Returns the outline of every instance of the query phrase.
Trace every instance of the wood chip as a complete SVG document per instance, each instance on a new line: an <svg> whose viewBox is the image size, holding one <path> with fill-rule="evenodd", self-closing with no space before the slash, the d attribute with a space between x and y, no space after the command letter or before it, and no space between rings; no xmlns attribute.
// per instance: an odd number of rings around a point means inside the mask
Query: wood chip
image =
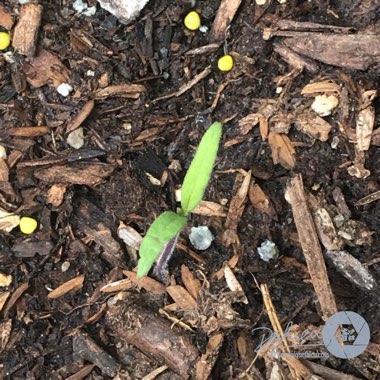
<svg viewBox="0 0 380 380"><path fill-rule="evenodd" d="M253 182L250 185L248 194L251 204L256 208L263 213L267 214L270 218L277 221L278 219L277 214L270 199L264 192L259 185Z"/></svg>
<svg viewBox="0 0 380 380"><path fill-rule="evenodd" d="M245 207L249 186L251 179L251 171L249 171L244 174L238 173L235 181L234 190L235 194L231 200L230 205L224 227L225 230L222 236L222 244L226 246L230 246L232 244L239 244L239 238L237 232L237 228Z"/></svg>
<svg viewBox="0 0 380 380"><path fill-rule="evenodd" d="M69 82L70 75L70 71L64 66L57 56L45 50L41 50L37 56L31 60L30 64L25 63L21 68L22 72L26 75L27 80L34 88L38 88L51 82L51 80L56 88L61 84Z"/></svg>
<svg viewBox="0 0 380 380"><path fill-rule="evenodd" d="M213 41L220 41L226 39L226 33L240 5L242 0L222 0L220 4L212 26L210 33L210 39Z"/></svg>
<svg viewBox="0 0 380 380"><path fill-rule="evenodd" d="M46 203L48 204L52 204L53 206L57 207L61 205L63 201L65 193L66 193L67 185L61 184L54 184L54 185L50 187L47 193Z"/></svg>
<svg viewBox="0 0 380 380"><path fill-rule="evenodd" d="M142 93L146 90L145 86L136 84L121 84L119 85L113 85L103 88L99 89L94 93L95 99L105 99L109 97L121 97L125 98L138 99Z"/></svg>
<svg viewBox="0 0 380 380"><path fill-rule="evenodd" d="M4 28L8 30L10 30L12 27L14 23L14 18L11 14L7 12L4 5L2 4L0 4L0 25Z"/></svg>
<svg viewBox="0 0 380 380"><path fill-rule="evenodd" d="M374 107L370 106L360 111L357 117L356 124L356 139L357 149L360 151L367 151L369 148L371 143L372 135L375 123L375 112Z"/></svg>
<svg viewBox="0 0 380 380"><path fill-rule="evenodd" d="M112 174L116 167L114 164L109 164L96 162L90 163L79 163L81 162L70 165L57 165L47 168L37 169L34 173L35 177L47 183L74 184L93 186L99 184Z"/></svg>
<svg viewBox="0 0 380 380"><path fill-rule="evenodd" d="M325 263L312 216L309 210L303 186L302 176L298 175L289 181L286 191L285 197L291 206L296 227L311 279L314 288L323 313L323 316L325 320L337 312L337 308L328 277Z"/></svg>
<svg viewBox="0 0 380 380"><path fill-rule="evenodd" d="M324 81L310 83L303 87L304 88L300 91L302 95L306 95L320 93L328 93L330 92L339 94L341 90L340 86L334 82L332 81L326 80Z"/></svg>
<svg viewBox="0 0 380 380"><path fill-rule="evenodd" d="M0 312L1 312L10 294L10 291L8 291L0 293Z"/></svg>
<svg viewBox="0 0 380 380"><path fill-rule="evenodd" d="M165 286L159 282L150 277L146 276L140 279L137 279L136 273L131 271L123 270L123 274L127 276L130 281L136 285L144 289L153 294L157 294L157 295L165 293Z"/></svg>
<svg viewBox="0 0 380 380"><path fill-rule="evenodd" d="M91 373L95 366L95 364L87 364L89 365L85 365L84 367L74 374L67 378L65 379L68 380L83 380Z"/></svg>
<svg viewBox="0 0 380 380"><path fill-rule="evenodd" d="M80 275L80 276L74 278L64 283L49 293L48 296L49 299L55 299L60 297L64 295L69 292L74 292L82 288L85 277L84 275Z"/></svg>
<svg viewBox="0 0 380 380"><path fill-rule="evenodd" d="M0 353L2 353L5 349L7 345L11 334L12 328L12 319L9 319L0 323Z"/></svg>
<svg viewBox="0 0 380 380"><path fill-rule="evenodd" d="M186 265L182 264L181 267L181 278L183 282L185 287L187 290L196 301L200 293L202 286L200 280L194 277L193 273L192 273Z"/></svg>
<svg viewBox="0 0 380 380"><path fill-rule="evenodd" d="M12 41L12 46L21 53L29 57L33 57L37 46L37 40L39 28L41 21L43 6L35 3L28 3L21 6L19 20L14 30Z"/></svg>
<svg viewBox="0 0 380 380"><path fill-rule="evenodd" d="M8 287L12 282L12 275L7 275L1 272L0 273L0 287Z"/></svg>
<svg viewBox="0 0 380 380"><path fill-rule="evenodd" d="M332 128L330 124L321 117L308 110L304 110L304 111L296 115L293 121L296 128L311 137L318 140L323 141L327 141L329 138L329 134Z"/></svg>
<svg viewBox="0 0 380 380"><path fill-rule="evenodd" d="M134 285L130 279L124 279L105 285L99 289L102 292L108 293L112 292L116 292L127 289L131 289Z"/></svg>
<svg viewBox="0 0 380 380"><path fill-rule="evenodd" d="M142 378L141 380L154 380L158 375L162 373L168 369L168 366L164 365L157 368L151 372L147 375Z"/></svg>
<svg viewBox="0 0 380 380"><path fill-rule="evenodd" d="M45 135L49 133L50 133L50 129L48 127L44 126L37 126L35 127L21 127L9 128L7 131L10 136L23 137L36 137Z"/></svg>
<svg viewBox="0 0 380 380"><path fill-rule="evenodd" d="M206 201L201 201L198 205L192 212L192 214L204 215L209 216L224 217L226 216L226 212L224 211L224 207L220 204L214 202Z"/></svg>
<svg viewBox="0 0 380 380"><path fill-rule="evenodd" d="M23 283L13 292L7 303L3 314L4 318L6 318L7 317L9 312L14 305L22 295L29 287L29 284L27 283Z"/></svg>
<svg viewBox="0 0 380 380"><path fill-rule="evenodd" d="M12 230L12 229L18 226L20 222L20 216L12 213L9 213L1 208L0 209L0 231L3 230L7 232L13 231Z"/></svg>
<svg viewBox="0 0 380 380"><path fill-rule="evenodd" d="M85 104L76 116L71 120L70 120L66 126L66 133L69 133L79 128L93 110L95 104L94 100L89 100L89 101L85 103Z"/></svg>
<svg viewBox="0 0 380 380"><path fill-rule="evenodd" d="M273 132L269 132L268 141L271 147L273 163L276 164L281 164L284 168L289 170L294 168L296 164L295 155L295 150L288 136L281 134L277 134Z"/></svg>
<svg viewBox="0 0 380 380"><path fill-rule="evenodd" d="M248 133L252 128L256 126L259 122L261 115L260 113L253 113L246 116L240 120L239 121L238 126L239 124L240 134L244 135Z"/></svg>
<svg viewBox="0 0 380 380"><path fill-rule="evenodd" d="M218 357L219 351L221 347L224 340L223 334L219 333L209 338L208 343L206 347L206 351L199 359L196 365L195 370L195 380L205 380L209 379L212 370Z"/></svg>
<svg viewBox="0 0 380 380"><path fill-rule="evenodd" d="M225 264L224 267L224 276L227 284L230 290L235 293L242 301L243 303L248 304L248 300L241 285L240 284L235 275L231 269L228 265L229 264Z"/></svg>
<svg viewBox="0 0 380 380"><path fill-rule="evenodd" d="M185 310L193 310L197 308L197 304L195 300L191 295L186 289L179 285L171 285L166 288L166 289L170 296L175 302L179 307L180 309Z"/></svg>
<svg viewBox="0 0 380 380"><path fill-rule="evenodd" d="M354 206L362 206L376 201L380 199L380 190L362 198L354 204L356 205Z"/></svg>
<svg viewBox="0 0 380 380"><path fill-rule="evenodd" d="M373 65L380 62L380 45L378 43L380 36L376 34L366 34L362 33L354 34L341 34L305 33L303 36L286 39L282 42L292 50L311 58L318 60L327 64L345 68L360 70L366 70Z"/></svg>

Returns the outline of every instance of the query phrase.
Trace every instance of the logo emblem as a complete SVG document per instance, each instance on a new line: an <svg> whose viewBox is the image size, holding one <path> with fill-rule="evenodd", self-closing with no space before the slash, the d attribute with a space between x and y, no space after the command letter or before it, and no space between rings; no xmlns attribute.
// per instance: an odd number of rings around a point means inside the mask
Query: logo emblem
<svg viewBox="0 0 380 380"><path fill-rule="evenodd" d="M367 323L361 315L351 311L342 311L333 315L327 320L322 332L323 343L331 354L339 358L348 359L353 358L361 354L367 348L370 338L370 331Z"/></svg>

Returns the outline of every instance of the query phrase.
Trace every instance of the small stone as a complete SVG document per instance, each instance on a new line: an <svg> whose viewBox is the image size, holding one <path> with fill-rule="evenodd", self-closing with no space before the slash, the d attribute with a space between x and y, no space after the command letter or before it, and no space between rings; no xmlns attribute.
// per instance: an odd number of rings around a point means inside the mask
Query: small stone
<svg viewBox="0 0 380 380"><path fill-rule="evenodd" d="M261 259L267 262L270 260L275 258L278 254L278 249L275 243L269 240L265 240L257 249L259 255Z"/></svg>
<svg viewBox="0 0 380 380"><path fill-rule="evenodd" d="M58 93L65 97L67 97L69 94L73 89L73 88L70 84L66 83L61 83L57 88Z"/></svg>
<svg viewBox="0 0 380 380"><path fill-rule="evenodd" d="M70 262L66 261L64 262L63 262L61 266L61 270L62 272L66 272L69 268L70 266Z"/></svg>
<svg viewBox="0 0 380 380"><path fill-rule="evenodd" d="M84 144L84 139L83 128L81 127L72 132L68 135L67 140L68 145L69 145L75 149L80 149Z"/></svg>
<svg viewBox="0 0 380 380"><path fill-rule="evenodd" d="M137 17L140 12L148 2L148 0L98 0L100 6L112 14L117 18L118 18L121 23L127 24L131 21L136 17Z"/></svg>
<svg viewBox="0 0 380 380"><path fill-rule="evenodd" d="M311 107L318 115L322 117L325 116L329 116L332 112L337 106L339 102L339 101L337 97L333 95L320 95L316 96L314 101Z"/></svg>
<svg viewBox="0 0 380 380"><path fill-rule="evenodd" d="M211 232L207 226L201 226L197 227L192 227L191 230L189 237L191 243L196 249L201 250L205 250L209 248L211 244L214 239L214 237Z"/></svg>

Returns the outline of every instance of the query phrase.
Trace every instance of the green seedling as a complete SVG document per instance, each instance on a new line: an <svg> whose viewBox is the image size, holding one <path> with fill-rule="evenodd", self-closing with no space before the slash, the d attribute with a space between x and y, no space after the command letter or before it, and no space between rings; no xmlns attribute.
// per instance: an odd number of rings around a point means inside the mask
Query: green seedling
<svg viewBox="0 0 380 380"><path fill-rule="evenodd" d="M214 122L206 132L202 138L197 150L194 158L185 176L182 188L181 203L181 208L177 212L167 211L161 214L152 224L148 230L146 235L142 241L139 252L140 258L138 263L137 274L138 278L142 277L147 274L162 251L169 247L173 250L174 246L168 243L179 234L185 226L187 222L187 217L197 206L201 201L210 178L215 161L222 132L222 125L218 122Z"/></svg>

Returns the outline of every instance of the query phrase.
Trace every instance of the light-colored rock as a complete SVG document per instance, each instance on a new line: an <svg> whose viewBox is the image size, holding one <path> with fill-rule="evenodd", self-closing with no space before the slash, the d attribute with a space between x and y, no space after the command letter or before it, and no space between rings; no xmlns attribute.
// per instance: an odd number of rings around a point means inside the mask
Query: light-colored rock
<svg viewBox="0 0 380 380"><path fill-rule="evenodd" d="M115 16L122 23L127 24L135 18L144 7L147 4L148 0L98 0L100 6Z"/></svg>

